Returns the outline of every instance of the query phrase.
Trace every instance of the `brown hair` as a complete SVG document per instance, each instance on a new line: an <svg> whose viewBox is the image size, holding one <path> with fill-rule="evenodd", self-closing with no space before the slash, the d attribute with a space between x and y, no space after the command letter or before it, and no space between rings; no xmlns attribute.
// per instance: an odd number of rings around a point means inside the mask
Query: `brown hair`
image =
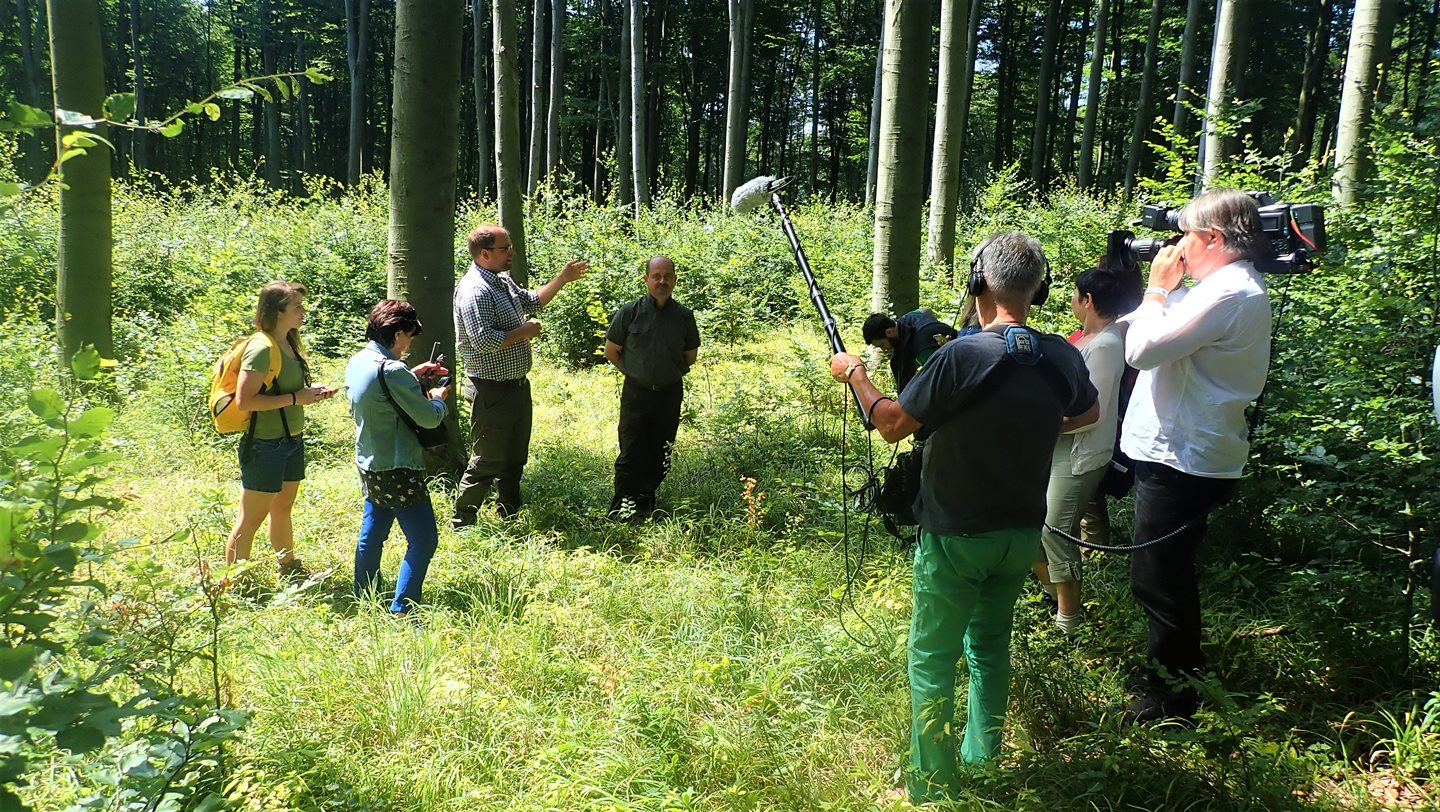
<svg viewBox="0 0 1440 812"><path fill-rule="evenodd" d="M415 309L410 303L391 299L379 301L370 311L366 331L366 337L388 348L394 345L397 334L403 332L418 336L422 328Z"/></svg>
<svg viewBox="0 0 1440 812"><path fill-rule="evenodd" d="M303 284L281 280L269 283L260 290L253 320L253 324L257 330L268 332L276 327L279 313L294 305L307 294L307 290ZM301 364L305 385L310 386L310 371L297 330L292 329L287 333L286 338Z"/></svg>
<svg viewBox="0 0 1440 812"><path fill-rule="evenodd" d="M493 248L497 236L503 233L508 233L503 227L493 224L481 224L471 231L468 240L468 248L472 258L476 257L481 250Z"/></svg>

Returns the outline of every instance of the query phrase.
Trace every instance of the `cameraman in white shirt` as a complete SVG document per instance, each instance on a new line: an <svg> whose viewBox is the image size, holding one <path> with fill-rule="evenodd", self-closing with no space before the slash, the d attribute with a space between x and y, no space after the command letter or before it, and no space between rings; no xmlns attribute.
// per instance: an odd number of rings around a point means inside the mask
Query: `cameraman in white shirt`
<svg viewBox="0 0 1440 812"><path fill-rule="evenodd" d="M1162 249L1151 265L1148 287L1140 307L1118 321L1129 323L1125 341L1126 362L1140 370L1123 427L1121 449L1135 461L1135 537L1138 544L1175 533L1171 538L1132 554L1131 591L1147 616L1149 628L1147 672L1132 686L1139 694L1124 710L1128 721L1146 723L1172 717L1191 718L1199 698L1187 678L1201 676L1206 666L1200 649L1201 615L1195 557L1205 535L1207 514L1230 497L1250 451L1245 410L1265 387L1270 351L1271 311L1264 284L1252 261L1269 252L1256 203L1242 191L1223 189L1206 192L1183 207L1178 224L1183 234L1178 244ZM1180 285L1185 275L1195 281L1188 289Z"/></svg>

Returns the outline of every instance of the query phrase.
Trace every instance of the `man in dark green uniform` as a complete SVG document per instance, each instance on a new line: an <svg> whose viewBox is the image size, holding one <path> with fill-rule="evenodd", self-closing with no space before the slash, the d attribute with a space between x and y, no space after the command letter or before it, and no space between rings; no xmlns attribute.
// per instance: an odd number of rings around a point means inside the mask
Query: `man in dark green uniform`
<svg viewBox="0 0 1440 812"><path fill-rule="evenodd" d="M875 313L868 317L862 327L862 335L867 344L890 352L891 368L898 392L902 391L919 369L940 347L957 336L957 331L950 325L940 321L929 308L920 308L893 319L883 313Z"/></svg>
<svg viewBox="0 0 1440 812"><path fill-rule="evenodd" d="M645 279L648 294L618 309L606 334L604 356L625 375L619 420L620 453L615 463L614 494L610 510L611 519L646 518L654 512L656 491L669 470L671 450L677 433L683 390L683 377L695 363L700 343L693 312L671 298L677 278L674 263L666 256L656 256L647 261Z"/></svg>

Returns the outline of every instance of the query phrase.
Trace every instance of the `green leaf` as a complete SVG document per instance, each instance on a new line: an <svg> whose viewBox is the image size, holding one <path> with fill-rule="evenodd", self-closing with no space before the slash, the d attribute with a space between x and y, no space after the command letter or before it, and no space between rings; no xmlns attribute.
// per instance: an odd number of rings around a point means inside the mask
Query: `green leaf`
<svg viewBox="0 0 1440 812"><path fill-rule="evenodd" d="M56 746L74 753L83 753L90 752L104 745L106 738L102 732L83 721L73 724L55 733L55 742Z"/></svg>
<svg viewBox="0 0 1440 812"><path fill-rule="evenodd" d="M27 459L44 462L49 462L53 461L65 443L65 437L52 435L32 435L11 448L15 455Z"/></svg>
<svg viewBox="0 0 1440 812"><path fill-rule="evenodd" d="M79 147L70 147L63 150L59 158L58 163L62 164L72 159L86 154L87 150ZM62 184L62 188L68 188L68 187Z"/></svg>
<svg viewBox="0 0 1440 812"><path fill-rule="evenodd" d="M14 681L30 670L41 653L40 649L33 645L26 644L12 647L0 648L0 680Z"/></svg>
<svg viewBox="0 0 1440 812"><path fill-rule="evenodd" d="M86 345L73 355L70 362L72 372L78 380L91 380L95 378L103 364L103 360L97 350L92 346Z"/></svg>
<svg viewBox="0 0 1440 812"><path fill-rule="evenodd" d="M199 102L192 101L187 103L184 108L187 113L194 114L200 114L203 110L203 105Z"/></svg>
<svg viewBox="0 0 1440 812"><path fill-rule="evenodd" d="M31 391L27 400L27 404L30 410L43 420L48 421L56 420L63 414L66 407L64 400L58 391L52 388L44 388Z"/></svg>
<svg viewBox="0 0 1440 812"><path fill-rule="evenodd" d="M63 474L73 474L100 465L122 459L122 455L116 452L103 452L80 455L73 457L63 464L60 469ZM116 509L118 506L115 500L105 497L93 497L85 500L77 500L72 503L77 509L85 507L100 507L106 509Z"/></svg>
<svg viewBox="0 0 1440 812"><path fill-rule="evenodd" d="M250 88L258 95L267 102L272 103L274 102L274 96L262 86L257 84L249 84L246 86Z"/></svg>
<svg viewBox="0 0 1440 812"><path fill-rule="evenodd" d="M14 513L8 506L0 505L0 570L3 570L11 558L13 550L14 524Z"/></svg>
<svg viewBox="0 0 1440 812"><path fill-rule="evenodd" d="M179 135L184 130L184 121L180 119L176 119L156 130L160 135L167 138L172 138Z"/></svg>
<svg viewBox="0 0 1440 812"><path fill-rule="evenodd" d="M254 95L253 91L245 87L237 86L230 86L222 89L215 94L218 98L230 100L242 101L251 99Z"/></svg>
<svg viewBox="0 0 1440 812"><path fill-rule="evenodd" d="M221 115L221 110L218 104L210 102L204 105L203 109L206 116L212 121L218 121Z"/></svg>
<svg viewBox="0 0 1440 812"><path fill-rule="evenodd" d="M331 80L331 77L318 67L311 67L306 69L305 74L306 78L313 83L322 84Z"/></svg>
<svg viewBox="0 0 1440 812"><path fill-rule="evenodd" d="M116 416L114 410L107 407L100 406L88 409L68 424L68 431L72 437L88 438L100 436Z"/></svg>
<svg viewBox="0 0 1440 812"><path fill-rule="evenodd" d="M116 93L110 95L104 102L103 109L105 117L112 121L127 121L134 115L136 108L136 93Z"/></svg>
<svg viewBox="0 0 1440 812"><path fill-rule="evenodd" d="M41 127L54 125L53 119L45 110L13 101L9 105L5 118L9 122L21 127Z"/></svg>
<svg viewBox="0 0 1440 812"><path fill-rule="evenodd" d="M0 197L18 196L25 189L21 184L12 182L0 182Z"/></svg>

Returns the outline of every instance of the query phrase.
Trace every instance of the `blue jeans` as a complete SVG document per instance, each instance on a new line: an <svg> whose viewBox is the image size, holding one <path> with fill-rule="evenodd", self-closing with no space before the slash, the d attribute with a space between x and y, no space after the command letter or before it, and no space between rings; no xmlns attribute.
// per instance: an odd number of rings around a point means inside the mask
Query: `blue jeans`
<svg viewBox="0 0 1440 812"><path fill-rule="evenodd" d="M366 499L364 509L354 563L354 592L357 598L372 590L380 590L379 570L384 545L394 521L398 520L407 541L407 551L398 573L395 596L389 610L398 613L406 612L420 602L422 585L430 562L439 542L435 514L428 496L417 504L397 509L381 507Z"/></svg>

